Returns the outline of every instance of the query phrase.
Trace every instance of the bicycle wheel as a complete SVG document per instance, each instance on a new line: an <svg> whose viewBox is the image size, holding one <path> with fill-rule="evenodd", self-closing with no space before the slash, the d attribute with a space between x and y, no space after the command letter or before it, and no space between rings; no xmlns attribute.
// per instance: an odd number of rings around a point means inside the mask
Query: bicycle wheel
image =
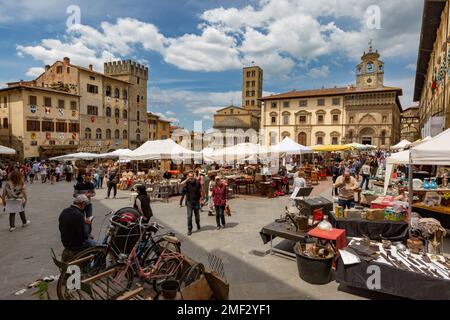
<svg viewBox="0 0 450 320"><path fill-rule="evenodd" d="M181 248L180 244L174 244L167 241L162 238L158 240L155 243L147 249L145 251L142 256L141 260L141 264L144 268L148 268L153 266L159 258L164 249L165 248L170 251L174 252L181 253Z"/></svg>
<svg viewBox="0 0 450 320"><path fill-rule="evenodd" d="M180 277L180 285L181 287L185 287L189 285L199 279L200 279L201 275L203 275L205 271L205 266L201 263L197 263L186 269Z"/></svg>
<svg viewBox="0 0 450 320"><path fill-rule="evenodd" d="M76 265L80 268L80 281L87 278L95 275L105 270L112 264L117 260L117 258L113 251L109 250L108 247L102 246L95 246L82 251L75 255L71 260L72 261L78 260L92 255L92 258L82 262ZM63 300L70 300L74 298L74 290L70 290L67 286L67 282L70 276L70 273L61 273L57 285L57 293L58 299Z"/></svg>
<svg viewBox="0 0 450 320"><path fill-rule="evenodd" d="M153 288L157 294L161 291L160 286L165 280L173 278L174 279L178 279L179 274L180 270L180 265L181 263L179 259L175 258L170 258L166 260L163 260L158 268L154 273L155 278L152 282Z"/></svg>

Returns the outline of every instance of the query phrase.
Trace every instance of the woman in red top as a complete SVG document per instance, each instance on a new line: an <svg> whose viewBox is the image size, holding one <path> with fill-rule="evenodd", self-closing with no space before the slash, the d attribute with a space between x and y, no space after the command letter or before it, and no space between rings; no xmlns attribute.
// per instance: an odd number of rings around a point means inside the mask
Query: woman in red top
<svg viewBox="0 0 450 320"><path fill-rule="evenodd" d="M218 175L215 180L215 184L212 190L212 196L215 208L216 213L216 217L217 229L225 228L225 208L227 201L226 193L227 191L225 183L224 184L222 180Z"/></svg>

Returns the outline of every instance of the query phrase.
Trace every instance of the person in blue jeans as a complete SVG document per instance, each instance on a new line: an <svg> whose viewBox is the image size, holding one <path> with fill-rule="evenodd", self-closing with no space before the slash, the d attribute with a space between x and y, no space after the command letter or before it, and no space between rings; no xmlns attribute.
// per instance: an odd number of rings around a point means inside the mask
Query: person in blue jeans
<svg viewBox="0 0 450 320"><path fill-rule="evenodd" d="M348 209L353 208L355 204L354 199L354 195L355 191L359 188L358 183L355 178L351 176L349 170L346 170L343 175L338 177L336 181L334 186L338 189L339 194L338 195L338 204L345 209L348 208Z"/></svg>
<svg viewBox="0 0 450 320"><path fill-rule="evenodd" d="M187 212L188 236L192 235L193 224L192 220L194 214L198 232L201 228L200 223L200 209L203 204L204 195L204 191L203 186L198 179L195 179L193 173L189 173L187 179L182 182L181 185L186 187L186 202Z"/></svg>
<svg viewBox="0 0 450 320"><path fill-rule="evenodd" d="M362 167L360 171L360 174L362 178L360 185L360 188L364 188L363 187L365 183L365 189L368 190L368 186L371 172L371 169L369 161L366 161L366 162Z"/></svg>

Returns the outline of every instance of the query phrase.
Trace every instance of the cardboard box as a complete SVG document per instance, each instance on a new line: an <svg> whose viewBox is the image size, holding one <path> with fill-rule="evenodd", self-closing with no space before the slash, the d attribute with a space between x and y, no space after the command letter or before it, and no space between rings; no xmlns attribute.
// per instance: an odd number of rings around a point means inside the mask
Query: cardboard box
<svg viewBox="0 0 450 320"><path fill-rule="evenodd" d="M377 221L381 220L384 220L385 212L385 210L383 209L369 209L367 212L367 220Z"/></svg>

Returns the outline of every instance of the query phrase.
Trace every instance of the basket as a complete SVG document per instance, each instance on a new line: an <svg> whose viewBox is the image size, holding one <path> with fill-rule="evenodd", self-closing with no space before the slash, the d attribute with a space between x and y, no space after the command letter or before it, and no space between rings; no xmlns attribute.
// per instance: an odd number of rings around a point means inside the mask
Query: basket
<svg viewBox="0 0 450 320"><path fill-rule="evenodd" d="M111 219L111 223L112 229L110 243L116 253L129 254L136 243L139 239L140 235L140 231L139 219L142 215L135 209L130 207L126 207L116 211Z"/></svg>

